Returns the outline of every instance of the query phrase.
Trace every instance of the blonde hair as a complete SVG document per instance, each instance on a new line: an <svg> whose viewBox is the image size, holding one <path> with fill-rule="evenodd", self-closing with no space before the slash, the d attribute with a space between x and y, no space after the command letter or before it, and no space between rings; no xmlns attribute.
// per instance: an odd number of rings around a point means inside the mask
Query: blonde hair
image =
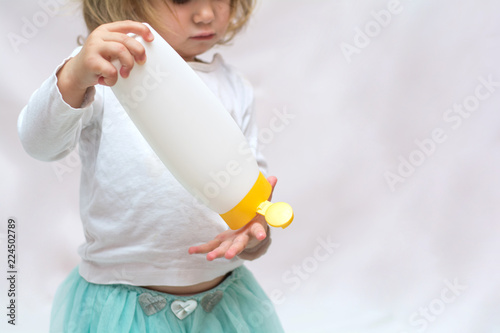
<svg viewBox="0 0 500 333"><path fill-rule="evenodd" d="M83 8L83 16L89 33L102 24L125 20L131 20L141 22L147 22L155 28L159 26L160 19L152 5L150 0L82 0ZM247 23L255 5L255 0L231 0L231 15L225 38L218 43L222 44L229 42Z"/></svg>

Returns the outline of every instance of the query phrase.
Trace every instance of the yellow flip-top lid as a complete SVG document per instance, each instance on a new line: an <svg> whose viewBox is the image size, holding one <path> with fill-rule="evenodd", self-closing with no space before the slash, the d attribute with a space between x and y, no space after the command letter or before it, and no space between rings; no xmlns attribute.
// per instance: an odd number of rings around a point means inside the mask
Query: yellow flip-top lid
<svg viewBox="0 0 500 333"><path fill-rule="evenodd" d="M293 220L294 216L292 207L288 203L282 202L273 203L266 201L260 204L257 209L257 213L264 216L268 224L274 227L279 227L286 228Z"/></svg>
<svg viewBox="0 0 500 333"><path fill-rule="evenodd" d="M293 211L290 205L284 202L272 203L267 200L270 196L272 191L272 187L262 173L259 173L258 178L252 188L242 200L231 210L221 215L230 228L234 230L241 228L253 219L257 213L264 216L268 224L274 227L279 227L286 228L293 220L294 216Z"/></svg>

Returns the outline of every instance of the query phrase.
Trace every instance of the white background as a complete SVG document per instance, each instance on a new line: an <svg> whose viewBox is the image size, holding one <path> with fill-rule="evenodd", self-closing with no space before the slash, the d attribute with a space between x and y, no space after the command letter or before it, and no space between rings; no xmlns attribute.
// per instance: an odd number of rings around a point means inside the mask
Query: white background
<svg viewBox="0 0 500 333"><path fill-rule="evenodd" d="M218 49L228 62L239 68L254 85L260 127L268 128L277 114L290 114L287 122L270 136L263 137L271 171L279 180L274 199L292 204L297 218L287 230L273 230L273 247L264 258L248 264L273 300L287 332L500 332L500 204L500 122L500 86L482 87L480 78L500 83L500 1L491 0L350 1L346 0L262 0L247 30L231 46ZM86 33L77 9L59 9L54 17L36 1L1 0L0 153L0 264L0 332L47 332L51 301L58 285L78 262L76 248L83 240L78 211L79 162L74 155L58 162L46 163L34 160L23 152L16 133L16 118L32 93L76 45L76 36ZM17 326L7 325L6 230L8 217L16 217L18 232ZM465 104L472 110L459 117L447 110ZM357 45L357 52L346 56L340 46ZM386 179L388 172L402 177L392 187ZM27 34L26 22L37 23L39 27ZM389 7L393 10L390 19L380 13ZM14 35L25 39L19 44L11 43ZM333 242L330 253L320 245ZM440 142L429 143L436 131ZM405 163L419 164L409 169ZM428 144L419 149L418 141Z"/></svg>

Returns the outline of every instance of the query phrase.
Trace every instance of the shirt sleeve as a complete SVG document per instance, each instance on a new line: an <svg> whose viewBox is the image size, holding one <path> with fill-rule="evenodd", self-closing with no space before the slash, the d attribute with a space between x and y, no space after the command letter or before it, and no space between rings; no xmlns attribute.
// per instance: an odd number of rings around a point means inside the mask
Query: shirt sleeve
<svg viewBox="0 0 500 333"><path fill-rule="evenodd" d="M256 112L254 108L254 100L253 89L250 84L250 83L243 79L244 98L246 107L242 116L241 125L241 129L248 141L250 148L253 152L260 170L267 178L268 167L267 163L263 154L262 153L261 148L259 141L259 130L257 125L256 116Z"/></svg>
<svg viewBox="0 0 500 333"><path fill-rule="evenodd" d="M262 147L259 141L259 131L256 119L256 112L254 108L254 100L253 89L248 81L242 79L244 95L243 96L246 107L241 119L241 129L248 141L250 148L253 152L260 170L267 178L268 166L264 156L261 151ZM267 237L256 246L245 250L238 255L240 259L252 261L260 257L266 253L270 246L272 241L271 236L271 231L268 225L267 230Z"/></svg>
<svg viewBox="0 0 500 333"><path fill-rule="evenodd" d="M34 158L44 161L52 161L60 159L69 154L76 146L78 142L82 128L89 122L92 116L93 110L92 102L94 101L95 91L94 87L88 88L82 104L79 108L73 108L64 101L60 92L57 86L57 73L62 67L71 57L57 67L53 74L33 93L28 102L21 112L18 119L18 133L22 144L26 152Z"/></svg>

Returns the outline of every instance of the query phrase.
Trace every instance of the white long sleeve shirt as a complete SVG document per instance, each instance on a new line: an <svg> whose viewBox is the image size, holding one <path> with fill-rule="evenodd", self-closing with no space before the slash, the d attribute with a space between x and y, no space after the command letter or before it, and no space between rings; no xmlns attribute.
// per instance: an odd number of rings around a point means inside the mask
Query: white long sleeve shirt
<svg viewBox="0 0 500 333"><path fill-rule="evenodd" d="M19 116L18 129L22 144L27 152L35 158L46 161L61 159L72 151L78 144L82 167L80 194L80 210L86 242L79 247L78 252L82 259L79 272L87 281L102 284L119 283L137 285L159 285L180 286L191 285L210 280L225 274L242 264L242 260L237 257L231 260L223 259L208 262L204 255L188 255L189 246L207 242L228 228L220 216L196 201L176 180L157 157L129 118L109 87L99 85L88 89L85 99L80 108L73 108L64 102L58 89L56 73L63 66L63 62L31 97L28 103ZM191 62L190 65L220 100L245 134L256 156L260 169L265 172L265 163L257 147L257 130L252 109L253 93L249 84L229 66L225 64L220 55L216 55L211 63Z"/></svg>

